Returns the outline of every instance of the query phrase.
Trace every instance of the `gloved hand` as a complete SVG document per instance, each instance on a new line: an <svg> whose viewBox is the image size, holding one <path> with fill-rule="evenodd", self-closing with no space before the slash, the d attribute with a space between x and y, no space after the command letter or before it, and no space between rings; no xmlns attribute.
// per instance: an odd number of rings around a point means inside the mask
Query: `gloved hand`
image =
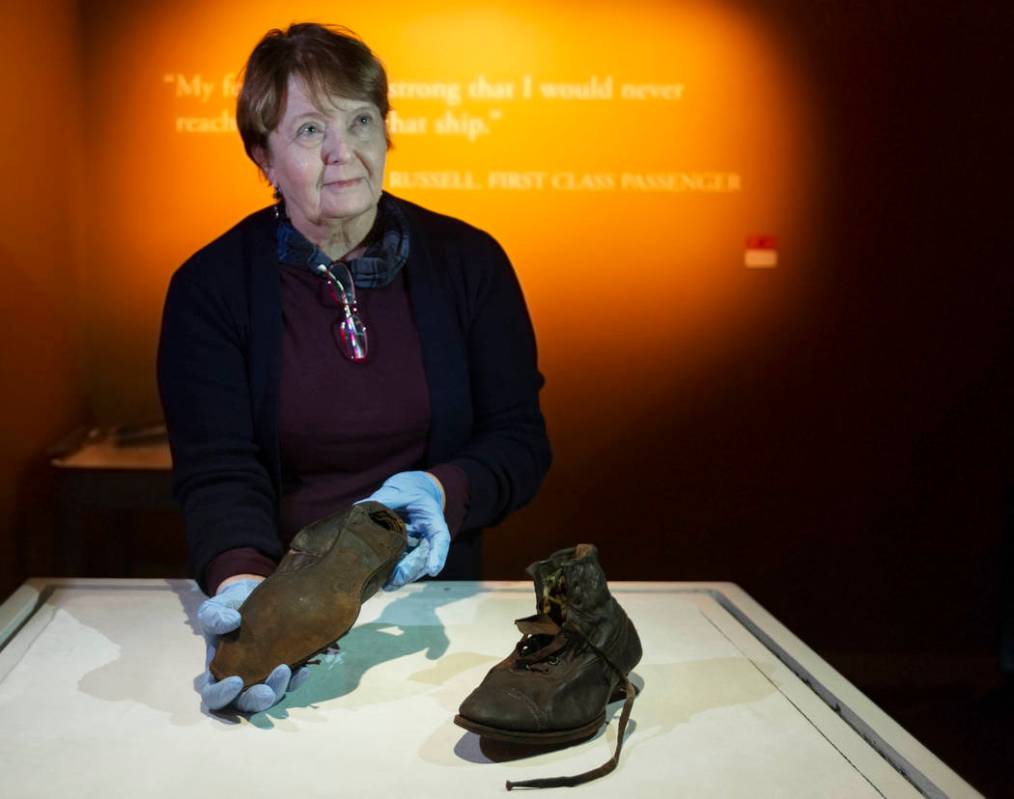
<svg viewBox="0 0 1014 799"><path fill-rule="evenodd" d="M418 579L425 574L436 576L444 567L450 544L450 534L443 513L444 496L440 485L436 478L422 471L409 471L395 474L386 480L378 490L366 499L380 502L399 514L406 522L410 548L398 563L385 586L385 590L392 590Z"/></svg>
<svg viewBox="0 0 1014 799"><path fill-rule="evenodd" d="M252 579L242 579L229 585L202 603L198 609L197 616L207 647L205 672L202 676L199 689L205 704L209 710L218 710L234 702L239 711L250 713L263 711L280 701L286 691L292 691L299 687L309 675L308 669L303 667L292 673L290 667L284 664L277 666L268 677L265 683L257 684L243 690L243 679L238 676L230 676L216 682L208 667L215 654L219 636L237 629L240 625L241 619L239 608L260 581Z"/></svg>

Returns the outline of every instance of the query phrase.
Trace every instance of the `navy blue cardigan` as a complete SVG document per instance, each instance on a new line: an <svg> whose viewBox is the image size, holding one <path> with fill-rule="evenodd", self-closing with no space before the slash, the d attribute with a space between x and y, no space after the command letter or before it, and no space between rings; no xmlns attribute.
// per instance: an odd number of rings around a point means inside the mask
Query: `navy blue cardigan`
<svg viewBox="0 0 1014 799"><path fill-rule="evenodd" d="M281 290L275 251L275 221L271 207L253 214L191 257L172 277L165 304L158 356L158 380L173 459L175 494L186 520L191 568L200 581L209 562L222 551L251 546L276 560L282 555L277 526L278 499L283 490L278 437L282 328ZM496 523L533 498L550 464L551 454L537 397L544 381L537 370L534 334L517 278L502 248L490 235L457 220L397 199L410 224L410 255L404 268L406 284L420 338L431 407L431 420L424 469L447 462L461 467L468 477L469 501L463 529L476 529Z"/></svg>

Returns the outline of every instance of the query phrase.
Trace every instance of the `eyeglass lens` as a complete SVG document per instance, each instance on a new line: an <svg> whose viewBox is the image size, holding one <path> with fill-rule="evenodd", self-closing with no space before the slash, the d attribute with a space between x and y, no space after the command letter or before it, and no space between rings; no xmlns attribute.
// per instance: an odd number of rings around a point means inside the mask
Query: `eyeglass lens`
<svg viewBox="0 0 1014 799"><path fill-rule="evenodd" d="M335 324L337 341L345 356L355 362L361 362L366 360L368 343L366 327L357 314L353 313Z"/></svg>
<svg viewBox="0 0 1014 799"><path fill-rule="evenodd" d="M329 271L331 278L327 283L327 289L333 301L342 309L343 318L334 324L336 343L345 356L353 362L365 362L368 350L367 329L359 315L356 295L352 277L347 267L340 262L333 262Z"/></svg>

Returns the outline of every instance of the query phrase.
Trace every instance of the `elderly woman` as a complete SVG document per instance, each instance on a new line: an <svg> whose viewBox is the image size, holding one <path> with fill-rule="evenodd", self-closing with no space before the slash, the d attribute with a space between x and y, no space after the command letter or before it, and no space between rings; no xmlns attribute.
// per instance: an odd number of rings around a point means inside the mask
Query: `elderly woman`
<svg viewBox="0 0 1014 799"><path fill-rule="evenodd" d="M253 214L192 256L173 276L167 295L158 360L159 385L173 452L175 490L186 519L191 567L209 598L198 611L211 656L218 636L239 626L241 604L256 584L272 572L296 531L346 505L369 496L402 514L417 545L402 558L386 587L394 588L425 575L458 578L478 577L481 528L499 521L534 497L551 459L537 396L543 381L537 370L534 336L518 282L503 250L489 234L383 192L388 104L385 70L366 45L344 29L299 23L267 34L248 58L236 118L247 153L274 188L276 204ZM216 682L206 673L201 693L209 709L264 710L301 679L281 664L264 683L242 691L238 676Z"/></svg>

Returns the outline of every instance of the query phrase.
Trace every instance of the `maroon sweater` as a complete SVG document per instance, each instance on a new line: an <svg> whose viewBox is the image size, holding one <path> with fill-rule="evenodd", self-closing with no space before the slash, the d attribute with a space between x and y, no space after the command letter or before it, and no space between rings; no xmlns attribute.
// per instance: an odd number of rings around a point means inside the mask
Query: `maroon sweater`
<svg viewBox="0 0 1014 799"><path fill-rule="evenodd" d="M398 472L421 468L431 414L419 338L401 271L386 287L357 290L360 313L368 332L368 361L357 364L345 359L334 337L334 326L341 313L325 290L323 281L301 266L279 265L283 308L282 370L279 429L284 488L280 506L279 535L285 546L302 527L372 493L386 478ZM208 566L208 590L214 592L221 581L235 573L272 574L276 563L252 547L224 551ZM467 477L457 466L439 465L430 469L443 484L446 494L445 517L453 537L460 530L467 504Z"/></svg>

